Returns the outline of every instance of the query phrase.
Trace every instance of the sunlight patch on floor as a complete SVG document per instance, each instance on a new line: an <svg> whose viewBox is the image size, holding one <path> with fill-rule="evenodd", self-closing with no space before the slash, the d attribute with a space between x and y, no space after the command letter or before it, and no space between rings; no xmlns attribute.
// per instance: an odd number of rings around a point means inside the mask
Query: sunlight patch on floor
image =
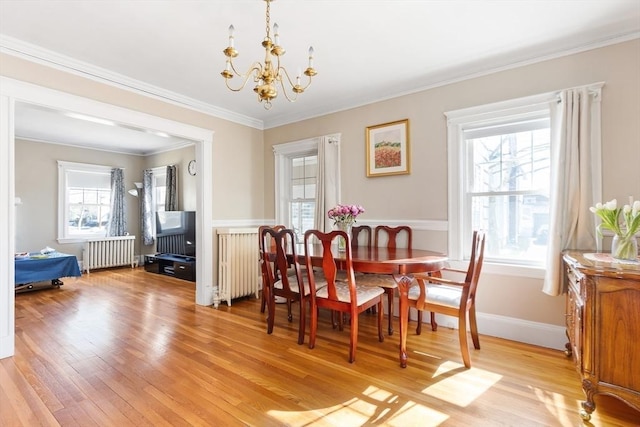
<svg viewBox="0 0 640 427"><path fill-rule="evenodd" d="M466 407L488 390L502 378L502 375L497 374L484 370L475 368L465 369L463 364L447 361L441 364L436 371L433 378L444 377L425 389L424 388L423 393L461 407ZM456 370L457 372L450 372Z"/></svg>
<svg viewBox="0 0 640 427"><path fill-rule="evenodd" d="M310 425L352 425L354 426L366 424L371 417L375 414L377 408L375 404L369 403L357 398L354 398L341 404L325 408L320 408L308 411L268 411L268 414L286 425L297 426Z"/></svg>
<svg viewBox="0 0 640 427"><path fill-rule="evenodd" d="M569 414L565 408L567 408L567 403L564 396L558 393L552 392L535 387L529 386L529 387L533 392L538 400L544 404L548 412L554 415L559 424L557 425L566 426L570 426L575 425L575 414ZM576 410L580 411L580 406L577 401L572 404L576 405Z"/></svg>
<svg viewBox="0 0 640 427"><path fill-rule="evenodd" d="M422 427L435 427L440 425L448 419L449 415L426 406L409 401L404 406L382 423L386 426L399 427L419 426Z"/></svg>
<svg viewBox="0 0 640 427"><path fill-rule="evenodd" d="M419 426L424 427L437 426L449 418L448 415L428 407L409 401L398 407L398 398L394 394L370 385L363 393L364 398L354 398L341 404L325 408L320 408L308 411L268 411L268 415L280 421L283 425L296 426L304 426L313 424L315 426L356 426L374 424L381 424L392 427L398 427Z"/></svg>

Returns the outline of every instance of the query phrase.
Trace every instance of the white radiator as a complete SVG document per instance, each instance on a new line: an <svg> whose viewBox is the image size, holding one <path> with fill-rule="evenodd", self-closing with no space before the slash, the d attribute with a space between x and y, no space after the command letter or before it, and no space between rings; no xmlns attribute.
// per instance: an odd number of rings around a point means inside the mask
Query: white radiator
<svg viewBox="0 0 640 427"><path fill-rule="evenodd" d="M134 252L135 240L135 236L120 236L118 237L92 238L85 241L83 251L83 268L88 274L91 269L95 269L129 265L133 268L135 265L135 256Z"/></svg>
<svg viewBox="0 0 640 427"><path fill-rule="evenodd" d="M260 273L259 266L258 233L257 228L229 228L217 230L218 240L218 294L214 301L216 309L220 301L225 300L230 307L232 299L253 294L259 298L259 283Z"/></svg>

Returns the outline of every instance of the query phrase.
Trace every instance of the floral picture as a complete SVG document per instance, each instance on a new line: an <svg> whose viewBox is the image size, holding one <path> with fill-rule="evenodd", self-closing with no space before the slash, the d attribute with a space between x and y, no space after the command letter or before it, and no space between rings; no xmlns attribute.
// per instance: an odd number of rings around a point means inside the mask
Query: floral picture
<svg viewBox="0 0 640 427"><path fill-rule="evenodd" d="M366 128L366 164L368 177L406 174L410 173L409 142L409 119L382 124Z"/></svg>

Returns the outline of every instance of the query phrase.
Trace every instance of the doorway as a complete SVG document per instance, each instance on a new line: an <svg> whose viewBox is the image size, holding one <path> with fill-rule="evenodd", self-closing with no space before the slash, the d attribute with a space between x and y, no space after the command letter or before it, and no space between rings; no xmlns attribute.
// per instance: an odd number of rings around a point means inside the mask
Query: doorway
<svg viewBox="0 0 640 427"><path fill-rule="evenodd" d="M14 310L15 297L14 288L14 272L13 253L15 249L15 163L14 155L15 140L15 102L23 102L66 111L79 112L130 126L146 129L151 129L195 141L195 159L201 167L196 177L196 231L199 237L196 241L198 257L205 260L213 257L213 237L211 232L212 198L211 172L213 131L205 129L90 99L12 79L0 77L0 225L0 295L7 296L0 299L0 358L8 357L14 354L14 331L15 327ZM213 273L212 264L207 262L197 262L196 299L195 303L201 305L211 305L213 301Z"/></svg>

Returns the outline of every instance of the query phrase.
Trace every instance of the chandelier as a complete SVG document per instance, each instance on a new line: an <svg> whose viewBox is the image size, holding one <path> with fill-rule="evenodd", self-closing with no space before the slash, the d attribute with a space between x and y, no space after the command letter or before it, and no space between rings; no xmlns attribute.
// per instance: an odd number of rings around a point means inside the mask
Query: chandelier
<svg viewBox="0 0 640 427"><path fill-rule="evenodd" d="M271 108L271 101L278 96L277 84L279 84L286 99L291 102L295 102L298 95L306 90L311 83L312 77L317 74L313 66L313 47L309 47L308 54L308 66L303 73L307 77L305 86L301 85L301 74L299 70L294 81L284 67L280 63L281 56L285 54L285 50L279 45L278 25L274 22L273 29L273 39L271 38L270 17L270 4L272 0L265 0L267 4L266 11L266 35L261 44L265 50L264 64L256 60L245 74L238 73L232 60L238 55L238 51L234 48L233 25L229 25L229 45L223 52L227 58L225 68L221 73L225 80L227 88L235 92L241 91L252 76L256 84L254 88L260 102L265 102L264 106L267 110ZM240 86L235 88L229 85L230 81L235 76L241 77L242 81Z"/></svg>

